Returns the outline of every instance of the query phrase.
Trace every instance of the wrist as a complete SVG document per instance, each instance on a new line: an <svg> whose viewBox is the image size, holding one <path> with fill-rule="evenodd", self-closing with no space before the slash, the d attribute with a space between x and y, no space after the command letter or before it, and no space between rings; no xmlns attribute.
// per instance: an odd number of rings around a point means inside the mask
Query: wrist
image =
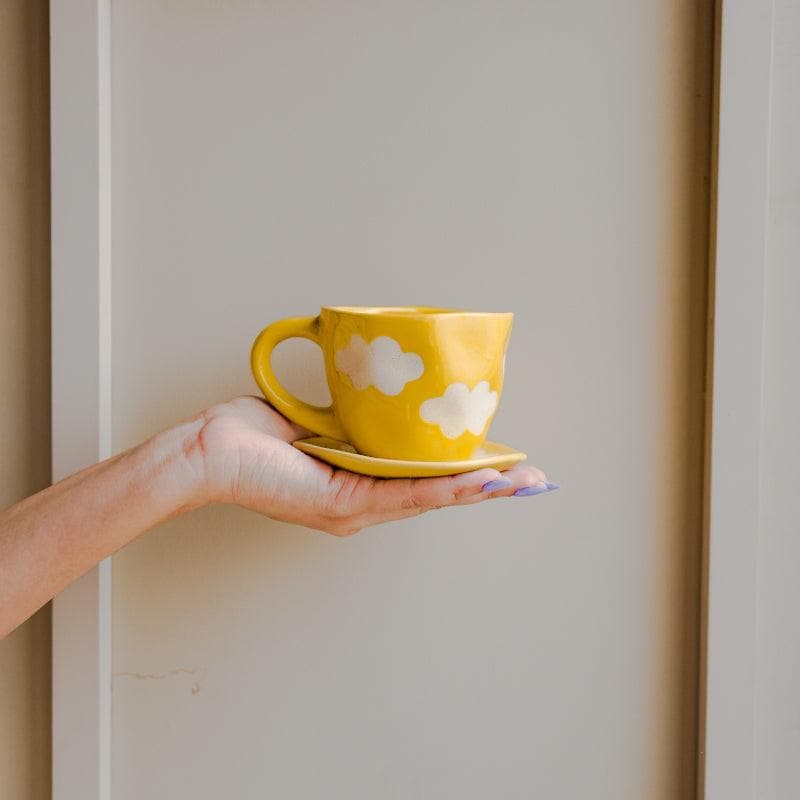
<svg viewBox="0 0 800 800"><path fill-rule="evenodd" d="M170 428L155 435L141 445L144 457L148 464L148 468L172 510L170 516L197 508L216 500L207 480L201 435L205 422L204 418L197 418Z"/></svg>

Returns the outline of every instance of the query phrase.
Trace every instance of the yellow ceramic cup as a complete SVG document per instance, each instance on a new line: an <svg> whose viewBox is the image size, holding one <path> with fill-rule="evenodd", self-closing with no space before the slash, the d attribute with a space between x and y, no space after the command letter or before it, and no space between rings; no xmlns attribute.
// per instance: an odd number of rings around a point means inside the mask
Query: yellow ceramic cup
<svg viewBox="0 0 800 800"><path fill-rule="evenodd" d="M324 307L318 317L289 318L266 327L254 342L251 359L253 375L268 401L286 417L316 433L352 444L359 453L375 457L407 460L446 461L468 459L482 444L499 402L503 382L505 354L514 314L474 312L436 308ZM279 342L292 337L307 338L321 346L333 405L325 408L307 404L284 390L274 374L270 363L272 350Z"/></svg>

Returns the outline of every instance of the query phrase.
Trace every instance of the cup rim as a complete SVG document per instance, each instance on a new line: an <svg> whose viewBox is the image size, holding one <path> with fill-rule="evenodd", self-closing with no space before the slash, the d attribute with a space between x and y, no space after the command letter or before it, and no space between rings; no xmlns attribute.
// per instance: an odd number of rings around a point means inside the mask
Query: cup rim
<svg viewBox="0 0 800 800"><path fill-rule="evenodd" d="M354 316L394 316L400 318L427 318L439 316L444 317L513 317L513 312L476 311L465 309L455 309L443 307L410 306L387 307L383 306L323 306L321 310Z"/></svg>

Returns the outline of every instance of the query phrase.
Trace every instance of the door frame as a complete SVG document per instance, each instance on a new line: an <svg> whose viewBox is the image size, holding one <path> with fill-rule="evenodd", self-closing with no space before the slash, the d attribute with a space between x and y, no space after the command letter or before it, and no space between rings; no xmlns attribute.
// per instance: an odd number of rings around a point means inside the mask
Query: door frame
<svg viewBox="0 0 800 800"><path fill-rule="evenodd" d="M710 220L709 295L705 494L705 520L701 633L698 797L707 800L752 800L754 791L754 706L756 650L757 566L759 536L762 367L767 230L772 52L772 0L721 0L717 3L713 137L714 179Z"/></svg>
<svg viewBox="0 0 800 800"><path fill-rule="evenodd" d="M757 580L756 569L760 500L761 384L772 45L772 9L770 0L726 0L717 6L714 123L715 190L712 194L708 347L709 357L706 432L705 525L701 630L698 797L708 800L752 800ZM111 0L51 0L52 274L53 472L55 480L111 454ZM53 600L53 800L111 800L111 564L109 558Z"/></svg>
<svg viewBox="0 0 800 800"><path fill-rule="evenodd" d="M51 204L52 469L54 481L111 455L111 209L110 92L111 0L50 0L51 170ZM53 599L52 634L52 794L54 800L111 800L111 562L108 558Z"/></svg>

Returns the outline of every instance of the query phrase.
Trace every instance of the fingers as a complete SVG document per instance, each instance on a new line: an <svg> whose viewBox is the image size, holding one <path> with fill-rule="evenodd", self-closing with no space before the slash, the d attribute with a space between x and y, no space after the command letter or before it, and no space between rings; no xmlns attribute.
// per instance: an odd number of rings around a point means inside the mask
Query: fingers
<svg viewBox="0 0 800 800"><path fill-rule="evenodd" d="M553 490L558 487L554 484L547 482L547 477L543 471L531 465L522 465L503 472L498 480L486 486L480 494L465 497L458 505L468 505L487 499L517 496L528 496Z"/></svg>
<svg viewBox="0 0 800 800"><path fill-rule="evenodd" d="M373 510L379 513L386 511L406 511L414 513L460 504L483 494L483 487L501 479L501 473L493 469L483 469L446 477L392 481L384 481L382 486L377 487L371 499Z"/></svg>
<svg viewBox="0 0 800 800"><path fill-rule="evenodd" d="M521 496L549 491L555 484L547 484L545 473L532 466L520 466L502 473L492 469L485 469L453 476L439 478L386 480L362 478L351 482L345 504L340 508L359 528L418 515L427 511L453 505L468 505L499 497ZM340 495L340 503L344 498Z"/></svg>

